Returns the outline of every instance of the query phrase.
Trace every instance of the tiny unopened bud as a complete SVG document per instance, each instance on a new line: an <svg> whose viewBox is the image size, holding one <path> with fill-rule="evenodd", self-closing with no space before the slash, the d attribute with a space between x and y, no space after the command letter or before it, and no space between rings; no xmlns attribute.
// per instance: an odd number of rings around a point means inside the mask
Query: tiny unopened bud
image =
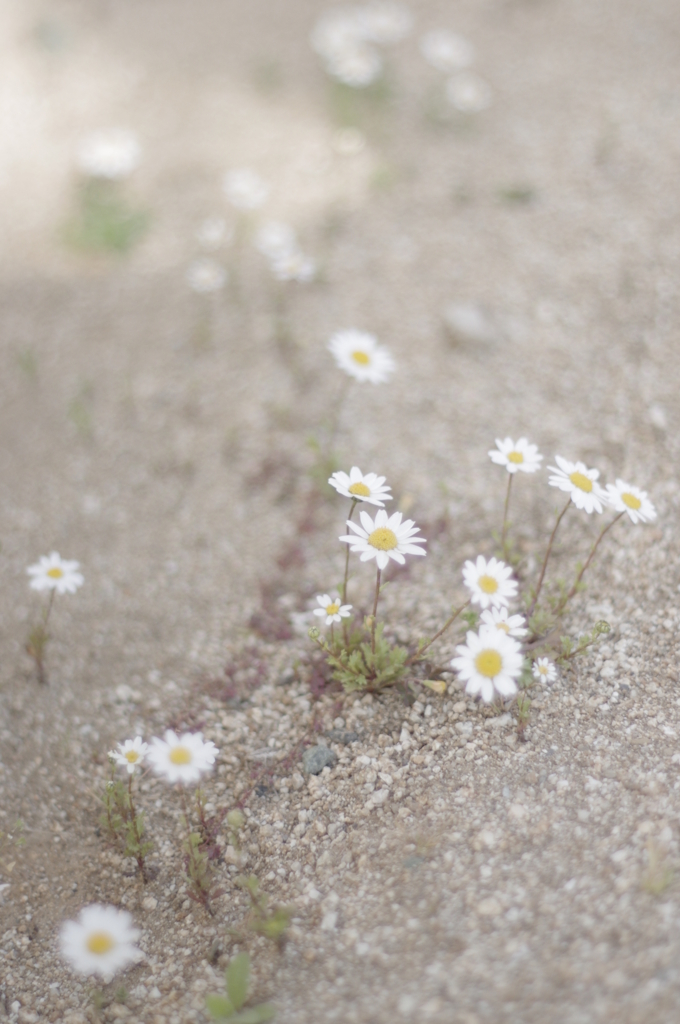
<svg viewBox="0 0 680 1024"><path fill-rule="evenodd" d="M243 813L237 809L233 809L227 815L227 822L231 828L237 831L242 828L245 820Z"/></svg>
<svg viewBox="0 0 680 1024"><path fill-rule="evenodd" d="M611 631L611 627L609 623L605 620L599 620L595 625L594 630L599 634L607 634Z"/></svg>
<svg viewBox="0 0 680 1024"><path fill-rule="evenodd" d="M309 628L308 635L310 639L314 640L318 639L320 635L320 631L318 627L314 626Z"/></svg>

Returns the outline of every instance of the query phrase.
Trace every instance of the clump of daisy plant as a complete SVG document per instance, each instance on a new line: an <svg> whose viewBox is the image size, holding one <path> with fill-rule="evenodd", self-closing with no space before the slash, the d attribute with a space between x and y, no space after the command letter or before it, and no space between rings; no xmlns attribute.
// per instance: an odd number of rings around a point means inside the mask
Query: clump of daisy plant
<svg viewBox="0 0 680 1024"><path fill-rule="evenodd" d="M189 884L191 898L202 905L209 914L213 915L212 901L223 893L215 886L214 873L214 864L219 854L214 835L208 831L203 794L200 789L196 790L192 810L186 798L186 787L198 782L203 775L211 771L219 751L212 741L205 741L201 733L185 733L179 736L173 730L167 730L163 739L156 737L152 738L147 756L152 769L169 783L174 784L178 793L182 809L182 818L185 835L182 845L186 877ZM192 827L192 811L198 822L198 827Z"/></svg>
<svg viewBox="0 0 680 1024"><path fill-rule="evenodd" d="M41 557L38 562L28 567L26 571L31 578L30 583L31 589L41 592L46 591L50 594L39 621L31 628L26 644L26 651L36 664L38 679L41 684L46 684L48 680L45 665L46 648L50 637L48 626L56 594L75 594L84 581L78 561L65 560L56 552Z"/></svg>
<svg viewBox="0 0 680 1024"><path fill-rule="evenodd" d="M148 752L149 748L139 735L133 739L118 744L116 749L109 751L109 761L111 765L111 775L105 787L101 798L104 809L100 819L102 827L110 841L121 847L122 856L134 858L144 884L148 881L146 858L153 847L152 843L144 839L145 828L143 812L138 812L135 806L133 791L133 781ZM127 778L126 782L116 778L116 769L123 767Z"/></svg>

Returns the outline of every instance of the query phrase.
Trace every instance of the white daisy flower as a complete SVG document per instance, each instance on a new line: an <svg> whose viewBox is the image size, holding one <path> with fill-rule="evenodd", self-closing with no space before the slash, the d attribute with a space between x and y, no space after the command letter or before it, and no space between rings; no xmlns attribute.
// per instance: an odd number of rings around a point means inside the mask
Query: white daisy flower
<svg viewBox="0 0 680 1024"><path fill-rule="evenodd" d="M490 606L495 607L502 607L507 605L508 601L517 596L517 582L511 579L512 569L503 562L493 557L488 561L480 555L475 562L466 561L463 570L464 583L472 592L471 602L480 605L482 609L486 609Z"/></svg>
<svg viewBox="0 0 680 1024"><path fill-rule="evenodd" d="M599 471L595 469L589 469L581 462L573 463L559 456L555 456L558 467L549 467L553 474L549 479L549 484L569 493L572 501L577 508L585 510L589 514L593 512L602 513L604 504L607 500L607 495L598 483Z"/></svg>
<svg viewBox="0 0 680 1024"><path fill-rule="evenodd" d="M267 259L273 260L297 250L297 241L294 229L288 224L276 221L268 221L260 227L255 238L255 246Z"/></svg>
<svg viewBox="0 0 680 1024"><path fill-rule="evenodd" d="M537 680L547 684L552 683L557 677L557 671L555 665L546 657L536 659L533 665L532 670L533 677Z"/></svg>
<svg viewBox="0 0 680 1024"><path fill-rule="evenodd" d="M608 484L606 498L609 504L618 512L626 512L633 523L654 521L657 517L656 511L646 492L617 478L615 485Z"/></svg>
<svg viewBox="0 0 680 1024"><path fill-rule="evenodd" d="M65 921L60 930L61 953L74 970L84 975L99 974L106 978L111 977L130 964L138 961L142 956L135 944L140 935L129 913L110 906L93 904L81 910L78 921Z"/></svg>
<svg viewBox="0 0 680 1024"><path fill-rule="evenodd" d="M360 10L359 25L363 37L379 45L388 45L396 43L407 37L413 27L413 17L408 8L388 0L377 0Z"/></svg>
<svg viewBox="0 0 680 1024"><path fill-rule="evenodd" d="M390 485L385 485L385 476L378 476L374 473L362 474L359 468L355 466L350 469L349 475L342 471L337 471L329 478L328 483L336 489L338 493L346 497L383 507L385 500L392 500L392 495L388 493L391 489Z"/></svg>
<svg viewBox="0 0 680 1024"><path fill-rule="evenodd" d="M313 280L316 274L316 264L314 260L298 250L292 250L281 254L271 260L272 273L277 280L286 281L295 281L299 283L308 283Z"/></svg>
<svg viewBox="0 0 680 1024"><path fill-rule="evenodd" d="M455 647L458 655L452 659L451 665L458 673L460 678L466 682L465 691L470 694L480 693L483 700L488 703L494 699L494 690L504 697L511 696L517 692L516 680L522 672L523 658L519 644L501 630L493 628L483 627L478 634L471 631L467 633L467 644Z"/></svg>
<svg viewBox="0 0 680 1024"><path fill-rule="evenodd" d="M420 41L420 49L424 58L433 68L444 73L449 74L468 67L472 64L475 58L475 50L471 43L460 35L444 30L433 30L424 34Z"/></svg>
<svg viewBox="0 0 680 1024"><path fill-rule="evenodd" d="M357 43L336 51L326 62L326 69L329 75L346 85L356 88L363 88L368 86L378 79L382 73L383 63L381 56L374 48L364 44Z"/></svg>
<svg viewBox="0 0 680 1024"><path fill-rule="evenodd" d="M413 536L421 530L410 520L402 521L402 513L396 512L389 517L384 509L379 509L374 520L364 511L360 511L361 527L349 520L346 525L355 533L338 538L344 542L349 543L351 552L361 552L361 561L367 561L375 557L379 570L385 569L391 558L401 564L405 563L404 554L424 555L427 553L416 545L427 543L423 538Z"/></svg>
<svg viewBox="0 0 680 1024"><path fill-rule="evenodd" d="M483 111L491 105L492 99L492 92L490 86L478 76L470 72L462 72L449 79L446 88L446 96L450 103L459 111L465 113L475 113Z"/></svg>
<svg viewBox="0 0 680 1024"><path fill-rule="evenodd" d="M179 737L171 730L167 730L164 739L154 737L151 742L151 748L148 753L148 759L157 773L163 775L170 782L192 783L197 781L201 774L210 770L218 753L216 746L212 741L203 741L202 733L186 733Z"/></svg>
<svg viewBox="0 0 680 1024"><path fill-rule="evenodd" d="M243 168L230 171L224 178L223 186L229 202L236 208L241 210L250 211L260 208L268 198L270 191L270 187L260 176L250 169Z"/></svg>
<svg viewBox="0 0 680 1024"><path fill-rule="evenodd" d="M187 283L195 292L204 294L220 290L225 285L227 278L227 272L219 263L210 258L204 257L191 263L186 274Z"/></svg>
<svg viewBox="0 0 680 1024"><path fill-rule="evenodd" d="M526 438L522 437L515 442L507 436L504 440L496 439L496 449L489 451L488 455L495 464L504 466L511 475L517 472L534 473L539 469L543 456L539 453L536 445L530 444Z"/></svg>
<svg viewBox="0 0 680 1024"><path fill-rule="evenodd" d="M480 620L484 625L501 630L510 636L517 638L527 636L528 630L524 627L526 619L521 615L509 615L507 607L492 607L481 612Z"/></svg>
<svg viewBox="0 0 680 1024"><path fill-rule="evenodd" d="M335 332L329 341L328 346L335 359L338 366L351 376L362 382L381 383L386 381L395 368L394 360L386 348L379 345L374 335L354 329Z"/></svg>
<svg viewBox="0 0 680 1024"><path fill-rule="evenodd" d="M82 141L77 152L77 163L80 170L88 176L115 180L127 177L136 169L140 161L141 151L136 135L130 131L119 129L95 131Z"/></svg>
<svg viewBox="0 0 680 1024"><path fill-rule="evenodd" d="M70 560L63 560L57 552L53 552L48 556L41 556L40 561L26 569L27 573L33 577L30 582L30 587L38 591L47 590L56 590L58 594L75 593L84 582L84 578L79 571L79 562Z"/></svg>
<svg viewBox="0 0 680 1024"><path fill-rule="evenodd" d="M141 736L137 736L134 740L127 740L123 743L118 743L116 750L109 751L109 757L116 761L117 765L126 767L128 774L133 774L137 767L141 765L149 749L147 743L143 742Z"/></svg>
<svg viewBox="0 0 680 1024"><path fill-rule="evenodd" d="M231 242L233 235L233 228L229 227L224 218L214 216L204 219L197 229L195 237L200 246L204 249L210 251L214 251L218 249L223 245Z"/></svg>
<svg viewBox="0 0 680 1024"><path fill-rule="evenodd" d="M336 622L340 623L342 619L350 616L352 605L342 605L340 595L336 595L332 598L327 594L317 596L316 600L321 607L314 609L313 614L321 617L325 616L325 624L330 625Z"/></svg>

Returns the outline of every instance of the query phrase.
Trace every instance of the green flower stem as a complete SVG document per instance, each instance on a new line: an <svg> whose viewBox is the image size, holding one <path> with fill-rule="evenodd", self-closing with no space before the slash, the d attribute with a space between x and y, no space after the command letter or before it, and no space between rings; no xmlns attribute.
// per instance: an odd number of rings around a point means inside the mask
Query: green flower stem
<svg viewBox="0 0 680 1024"><path fill-rule="evenodd" d="M345 570L342 591L342 604L347 604L347 594L349 574L349 567L350 545L348 542L346 549ZM349 642L348 635L348 626L343 618L343 636L346 648ZM354 512L359 500L353 497L348 521L352 520Z"/></svg>
<svg viewBox="0 0 680 1024"><path fill-rule="evenodd" d="M377 572L376 585L371 628L371 643L372 651L375 655L375 638L376 632L377 610L380 592L381 576L381 570L378 568Z"/></svg>
<svg viewBox="0 0 680 1024"><path fill-rule="evenodd" d="M472 599L468 599L465 604L459 607L450 617L441 628L427 643L408 658L405 664L407 665L420 658L425 651L438 639L444 634L444 633L470 604Z"/></svg>
<svg viewBox="0 0 680 1024"><path fill-rule="evenodd" d="M571 497L569 497L566 504L561 512L558 516L554 527L550 537L533 600L527 613L527 621L531 618L536 607L543 583L548 562L553 546L556 534L561 521L569 507L571 503Z"/></svg>
<svg viewBox="0 0 680 1024"><path fill-rule="evenodd" d="M501 542L504 560L508 561L507 542L507 533L509 525L508 515L512 484L514 475L513 473L508 473L508 483L505 500L504 509Z"/></svg>
<svg viewBox="0 0 680 1024"><path fill-rule="evenodd" d="M137 862L142 878L144 884L148 883L148 879L146 870L144 857L142 853L142 838L139 831L137 817L132 794L132 783L134 773L130 773L128 777L128 796L131 819L138 850L136 857Z"/></svg>
<svg viewBox="0 0 680 1024"><path fill-rule="evenodd" d="M576 593L584 575L590 565L600 543L606 534L612 527L617 522L626 514L623 510L602 529L593 545L586 561L579 572L573 585L570 591L563 599L557 609L555 614L558 616L563 612L566 606Z"/></svg>

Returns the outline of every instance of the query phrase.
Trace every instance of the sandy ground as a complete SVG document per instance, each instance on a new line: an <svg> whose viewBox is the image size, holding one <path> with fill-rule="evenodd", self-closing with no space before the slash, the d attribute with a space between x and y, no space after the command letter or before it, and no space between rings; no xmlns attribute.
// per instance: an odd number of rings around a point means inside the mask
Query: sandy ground
<svg viewBox="0 0 680 1024"><path fill-rule="evenodd" d="M204 991L215 989L247 907L228 859L215 920L186 900L178 851L179 809L173 794L149 777L142 785L158 874L145 890L97 834L97 801L110 745L132 734L156 735L170 723L203 728L223 752L207 795L217 810L242 797L248 816L243 858L274 899L296 909L284 951L250 937L258 997L274 999L282 1022L526 1022L673 1021L680 1001L680 891L675 875L679 819L677 663L678 345L680 84L677 9L667 0L413 3L416 32L388 52L388 92L349 111L366 139L359 153L343 152L336 133L348 120L307 41L319 2L9 3L0 11L0 219L3 479L0 695L2 831L23 819L25 846L0 849L0 1019L78 1023L93 1018L87 988L59 960L59 923L94 899L129 907L141 928L145 961L124 975L128 1003L111 1003L102 1017L165 1024L201 1021ZM336 538L345 512L332 492L315 489L312 436L322 439L344 384L325 347L330 333L348 325L376 332L399 366L388 386L352 386L344 396L336 442L338 465L382 472L430 541L429 553L389 588L384 603L402 640L435 628L459 594L462 559L493 548L505 483L485 454L496 436L527 434L547 453L579 459L648 488L661 515L653 528L620 524L574 613L574 629L606 616L614 628L606 646L536 699L527 744L517 744L511 719L496 724L457 691L407 708L394 693L368 702L311 697L303 612L343 571ZM223 293L198 297L185 284L199 222L209 215L232 217L220 185L226 170L246 164L273 183L271 199L258 218L287 218L322 268L316 283L279 289L247 237L216 253L232 277ZM87 131L112 125L133 128L143 143L143 163L124 187L129 200L149 213L150 229L128 256L84 255L63 241L75 204L74 148ZM441 77L418 54L417 35L433 26L456 29L475 43L478 71L493 87L492 107L472 118L444 106ZM52 549L80 561L87 584L54 605L49 687L39 688L23 647L41 602L28 588L25 567ZM515 515L523 551L534 558L551 521L553 502L544 478L521 481ZM325 776L303 778L297 752L340 719L359 735ZM489 325L486 341L453 341L442 316L451 303L476 303ZM565 567L585 550L593 525L573 518L557 556ZM357 575L356 604L369 605L369 572Z"/></svg>

